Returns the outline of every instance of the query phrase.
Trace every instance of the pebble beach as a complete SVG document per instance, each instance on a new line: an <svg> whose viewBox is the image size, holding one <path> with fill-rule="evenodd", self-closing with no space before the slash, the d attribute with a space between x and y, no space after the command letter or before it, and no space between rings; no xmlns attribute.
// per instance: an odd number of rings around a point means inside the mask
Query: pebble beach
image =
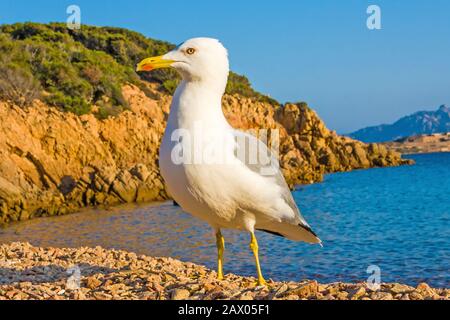
<svg viewBox="0 0 450 320"><path fill-rule="evenodd" d="M269 279L267 287L258 287L254 278L227 274L223 281L216 280L216 272L202 266L169 258L152 257L119 250L107 250L100 247L58 248L50 248L35 247L28 243L17 242L0 245L0 300L64 300L68 299L83 300L236 300L402 300L450 300L450 288L433 288L423 282L414 287L398 283L382 283L378 291L371 290L366 283L319 283L313 279L299 282L276 282Z"/></svg>

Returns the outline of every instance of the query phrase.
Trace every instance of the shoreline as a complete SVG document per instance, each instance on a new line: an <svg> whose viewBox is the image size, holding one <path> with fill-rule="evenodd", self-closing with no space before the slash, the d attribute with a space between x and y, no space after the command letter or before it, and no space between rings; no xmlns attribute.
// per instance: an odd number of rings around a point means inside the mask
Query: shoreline
<svg viewBox="0 0 450 320"><path fill-rule="evenodd" d="M406 153L402 153L401 152L402 156L419 155L424 155L437 154L441 154L450 153L450 151L431 151L427 152L420 152Z"/></svg>
<svg viewBox="0 0 450 320"><path fill-rule="evenodd" d="M385 142L381 143L389 149L402 154L402 155L419 154L442 153L446 153L450 152L450 132L448 133L439 133L426 135L419 135L410 137L406 137L395 141Z"/></svg>
<svg viewBox="0 0 450 320"><path fill-rule="evenodd" d="M365 283L346 283L338 282L325 284L319 283L315 280L307 280L300 282L277 282L268 280L269 287L256 287L255 278L226 274L224 281L217 281L215 272L203 266L170 258L151 257L120 250L107 250L100 247L91 248L87 247L71 248L34 247L28 243L15 242L0 245L0 300L24 300L55 299L98 300L127 299L150 300L276 300L423 300L450 300L450 288L432 288L424 282L414 287L398 283L382 283L378 291L371 291Z"/></svg>
<svg viewBox="0 0 450 320"><path fill-rule="evenodd" d="M6 222L1 220L1 211L0 214L0 230L3 229L32 220L44 218L77 214L92 210L101 210L108 211L112 209L127 206L134 206L157 205L162 203L174 201L168 194L164 197L148 200L130 202L104 203L100 203L93 205L76 205L69 203L62 203L62 207L64 211L56 214L47 214L37 215L23 219L17 219ZM415 165L415 161L411 159L404 159L411 162L409 163L396 166L377 167L361 168L357 168L347 171L341 171L324 173L323 177L334 174L344 173L362 170L381 169ZM294 185L291 191L292 192L301 188L325 182L322 178L320 181L312 181ZM414 155L413 153L408 155Z"/></svg>

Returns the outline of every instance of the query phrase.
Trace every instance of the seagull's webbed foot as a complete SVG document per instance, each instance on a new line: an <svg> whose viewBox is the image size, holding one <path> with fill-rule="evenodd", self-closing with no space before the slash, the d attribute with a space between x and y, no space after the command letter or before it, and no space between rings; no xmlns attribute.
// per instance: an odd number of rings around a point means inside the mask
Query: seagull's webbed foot
<svg viewBox="0 0 450 320"><path fill-rule="evenodd" d="M225 243L224 238L221 233L220 228L216 233L216 244L218 253L217 266L217 280L222 280L224 279L223 270L223 255L225 247Z"/></svg>

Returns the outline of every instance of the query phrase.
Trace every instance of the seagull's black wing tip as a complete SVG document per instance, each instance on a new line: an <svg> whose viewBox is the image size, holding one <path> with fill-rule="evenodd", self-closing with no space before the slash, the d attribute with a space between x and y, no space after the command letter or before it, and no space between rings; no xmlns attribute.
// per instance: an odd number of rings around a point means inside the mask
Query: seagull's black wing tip
<svg viewBox="0 0 450 320"><path fill-rule="evenodd" d="M317 238L319 237L317 235L309 226L301 224L298 224L298 226L307 231L313 235Z"/></svg>
<svg viewBox="0 0 450 320"><path fill-rule="evenodd" d="M284 238L285 236L277 232L275 232L263 229L258 229L256 230L264 232L277 236L282 237Z"/></svg>

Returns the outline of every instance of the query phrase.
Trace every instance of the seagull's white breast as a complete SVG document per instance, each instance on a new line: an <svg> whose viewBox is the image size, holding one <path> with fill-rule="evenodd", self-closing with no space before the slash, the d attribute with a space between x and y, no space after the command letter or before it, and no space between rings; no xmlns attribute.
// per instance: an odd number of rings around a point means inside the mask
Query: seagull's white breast
<svg viewBox="0 0 450 320"><path fill-rule="evenodd" d="M185 211L214 225L220 226L234 218L236 211L236 203L231 192L233 187L230 183L224 185L223 181L230 178L230 166L236 165L236 161L230 164L224 164L222 160L225 153L232 153L234 139L229 125L226 121L221 110L220 101L213 101L207 93L201 94L194 88L185 88L182 84L174 95L170 114L160 150L160 170L170 194L181 206ZM184 157L180 163L180 152Z"/></svg>

